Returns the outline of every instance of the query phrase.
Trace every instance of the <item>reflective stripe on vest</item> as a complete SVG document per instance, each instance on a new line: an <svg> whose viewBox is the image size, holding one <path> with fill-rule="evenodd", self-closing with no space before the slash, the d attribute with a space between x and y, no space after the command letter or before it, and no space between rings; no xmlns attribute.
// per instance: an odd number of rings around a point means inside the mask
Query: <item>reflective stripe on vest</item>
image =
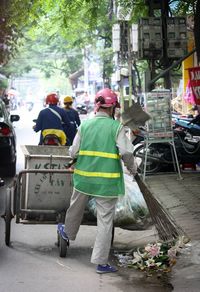
<svg viewBox="0 0 200 292"><path fill-rule="evenodd" d="M90 151L80 150L79 153L79 155L94 156L108 158L116 159L120 159L120 155L111 153L104 152L94 151Z"/></svg>
<svg viewBox="0 0 200 292"><path fill-rule="evenodd" d="M113 173L97 172L89 172L76 169L74 169L74 173L84 176L91 177L96 177L111 178L118 178L122 175L119 173Z"/></svg>

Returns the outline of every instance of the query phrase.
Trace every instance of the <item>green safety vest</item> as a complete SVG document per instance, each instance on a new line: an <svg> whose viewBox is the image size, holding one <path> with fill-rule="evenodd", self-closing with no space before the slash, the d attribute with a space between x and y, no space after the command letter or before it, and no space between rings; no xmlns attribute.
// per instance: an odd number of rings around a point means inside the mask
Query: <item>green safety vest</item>
<svg viewBox="0 0 200 292"><path fill-rule="evenodd" d="M95 117L82 123L80 128L81 138L79 153L73 176L74 188L78 191L88 195L103 197L108 197L115 198L119 196L123 196L125 192L122 166L118 149L116 145L116 138L121 127L120 122L108 117Z"/></svg>

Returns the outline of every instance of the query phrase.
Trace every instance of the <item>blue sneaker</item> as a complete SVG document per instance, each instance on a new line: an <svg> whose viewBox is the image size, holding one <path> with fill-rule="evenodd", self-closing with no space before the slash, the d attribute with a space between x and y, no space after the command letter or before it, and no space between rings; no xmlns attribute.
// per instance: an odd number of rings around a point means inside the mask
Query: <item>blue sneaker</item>
<svg viewBox="0 0 200 292"><path fill-rule="evenodd" d="M113 273L118 271L118 269L116 267L112 266L111 267L108 263L107 265L98 265L96 269L96 272L100 274L107 273Z"/></svg>
<svg viewBox="0 0 200 292"><path fill-rule="evenodd" d="M64 230L65 226L64 224L60 223L59 223L57 227L57 231L62 238L63 239L67 241L69 241L69 239L67 235Z"/></svg>

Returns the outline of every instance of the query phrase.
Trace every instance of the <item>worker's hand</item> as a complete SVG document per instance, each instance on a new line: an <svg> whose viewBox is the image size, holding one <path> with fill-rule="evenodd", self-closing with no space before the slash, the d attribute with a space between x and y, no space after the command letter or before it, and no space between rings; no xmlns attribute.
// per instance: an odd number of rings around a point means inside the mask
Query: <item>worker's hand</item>
<svg viewBox="0 0 200 292"><path fill-rule="evenodd" d="M75 157L74 159L70 160L67 166L67 168L69 168L73 167L77 160Z"/></svg>
<svg viewBox="0 0 200 292"><path fill-rule="evenodd" d="M133 176L135 176L138 172L137 173L137 168L132 169L134 168L130 169L129 170L130 174Z"/></svg>
<svg viewBox="0 0 200 292"><path fill-rule="evenodd" d="M131 175L135 176L135 174L137 174L138 165L137 164L135 159L133 155L128 154L124 154L122 158L125 166Z"/></svg>

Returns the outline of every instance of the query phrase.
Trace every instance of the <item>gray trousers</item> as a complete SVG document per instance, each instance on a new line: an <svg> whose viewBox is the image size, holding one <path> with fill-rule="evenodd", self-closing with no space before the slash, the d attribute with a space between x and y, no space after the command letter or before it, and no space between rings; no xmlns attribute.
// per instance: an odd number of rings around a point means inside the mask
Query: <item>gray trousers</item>
<svg viewBox="0 0 200 292"><path fill-rule="evenodd" d="M97 220L97 233L93 250L91 258L91 262L95 264L107 264L111 245L112 234L113 222L115 211L115 206L118 198L109 198L95 197L96 202ZM70 206L66 212L65 223L65 230L70 240L75 240L77 234L82 220L85 208L87 202L89 197L73 189L73 193L71 199Z"/></svg>

